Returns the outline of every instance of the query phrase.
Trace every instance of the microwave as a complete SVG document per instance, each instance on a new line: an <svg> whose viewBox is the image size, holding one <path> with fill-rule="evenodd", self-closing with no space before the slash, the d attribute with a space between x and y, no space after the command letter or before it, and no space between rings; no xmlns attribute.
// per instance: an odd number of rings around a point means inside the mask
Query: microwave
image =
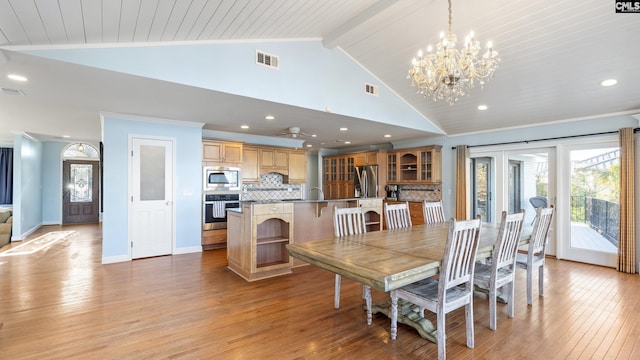
<svg viewBox="0 0 640 360"><path fill-rule="evenodd" d="M234 167L203 167L203 180L204 190L241 190L241 179L240 168Z"/></svg>

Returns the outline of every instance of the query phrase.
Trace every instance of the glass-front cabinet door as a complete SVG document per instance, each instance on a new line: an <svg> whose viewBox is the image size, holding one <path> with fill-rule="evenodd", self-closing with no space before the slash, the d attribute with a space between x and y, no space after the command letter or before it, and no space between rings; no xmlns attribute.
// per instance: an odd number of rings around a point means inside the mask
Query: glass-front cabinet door
<svg viewBox="0 0 640 360"><path fill-rule="evenodd" d="M393 182L398 180L397 173L397 156L395 153L391 153L387 155L387 181L389 182Z"/></svg>
<svg viewBox="0 0 640 360"><path fill-rule="evenodd" d="M420 151L420 180L425 181L433 181L433 151Z"/></svg>

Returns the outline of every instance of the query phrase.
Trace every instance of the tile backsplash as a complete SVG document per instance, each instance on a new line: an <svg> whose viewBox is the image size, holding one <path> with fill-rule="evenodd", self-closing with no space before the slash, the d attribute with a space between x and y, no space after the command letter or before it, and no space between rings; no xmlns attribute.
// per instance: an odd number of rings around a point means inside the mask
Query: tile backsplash
<svg viewBox="0 0 640 360"><path fill-rule="evenodd" d="M248 201L282 200L298 199L302 199L303 185L297 184L283 184L283 175L276 173L268 173L260 176L260 183L256 184L243 184L241 196L241 200Z"/></svg>
<svg viewBox="0 0 640 360"><path fill-rule="evenodd" d="M399 185L399 201L436 201L442 200L442 188L441 184L417 184L415 185Z"/></svg>

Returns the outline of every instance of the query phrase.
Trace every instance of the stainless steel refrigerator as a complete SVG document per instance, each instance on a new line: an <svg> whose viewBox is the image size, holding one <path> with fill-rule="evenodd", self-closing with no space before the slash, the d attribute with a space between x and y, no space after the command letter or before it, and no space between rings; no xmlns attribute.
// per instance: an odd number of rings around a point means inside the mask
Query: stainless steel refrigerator
<svg viewBox="0 0 640 360"><path fill-rule="evenodd" d="M378 197L378 165L367 165L363 166L355 166L355 197L363 198L374 197Z"/></svg>

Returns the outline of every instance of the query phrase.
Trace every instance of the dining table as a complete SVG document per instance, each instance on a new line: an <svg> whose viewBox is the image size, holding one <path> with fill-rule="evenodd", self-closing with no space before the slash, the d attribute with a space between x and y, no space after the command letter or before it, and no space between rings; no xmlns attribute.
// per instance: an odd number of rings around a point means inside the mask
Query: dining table
<svg viewBox="0 0 640 360"><path fill-rule="evenodd" d="M437 275L444 252L449 229L449 221L442 223L418 225L413 227L367 232L367 233L302 242L294 242L287 245L290 256L334 273L384 292L389 292L414 282ZM436 343L435 328L429 320L421 317L411 303L398 304L398 322L414 327L421 336ZM479 260L491 257L499 229L499 224L482 222L477 258ZM383 313L391 318L391 306L389 302L372 306L372 313ZM520 240L520 245L526 245L529 241L529 233L525 230Z"/></svg>

